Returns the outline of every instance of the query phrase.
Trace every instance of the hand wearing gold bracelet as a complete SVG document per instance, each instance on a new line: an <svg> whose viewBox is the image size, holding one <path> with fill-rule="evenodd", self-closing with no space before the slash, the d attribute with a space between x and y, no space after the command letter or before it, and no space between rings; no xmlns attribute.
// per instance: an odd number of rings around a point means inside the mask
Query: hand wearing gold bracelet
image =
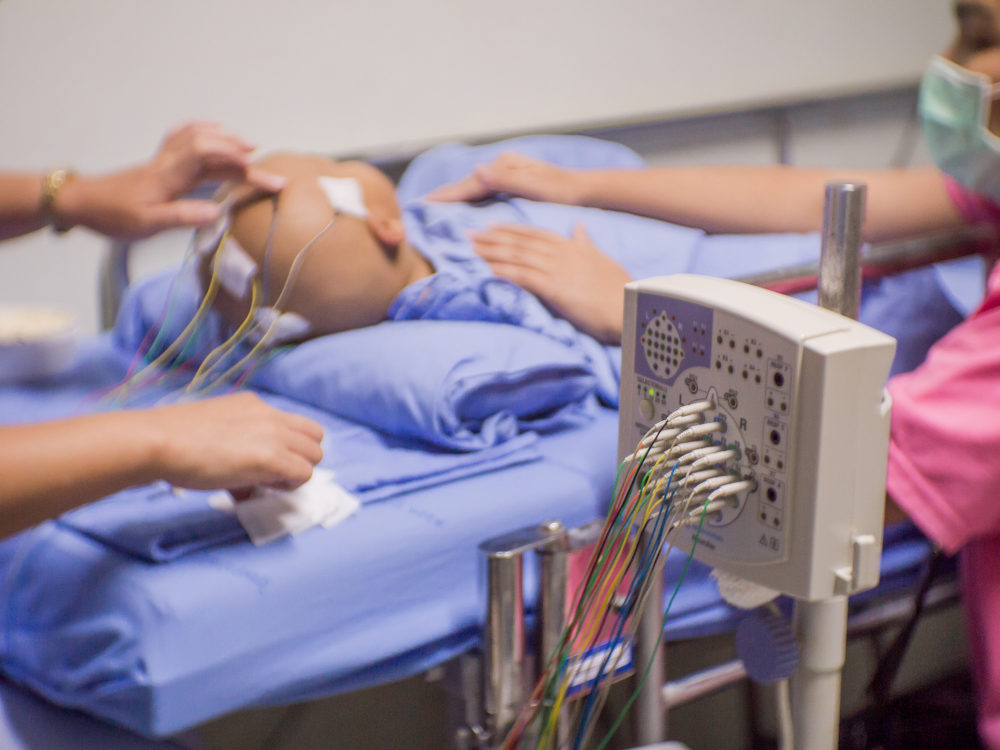
<svg viewBox="0 0 1000 750"><path fill-rule="evenodd" d="M170 131L151 160L138 166L98 177L78 174L67 168L54 169L41 178L28 174L0 174L0 239L28 233L47 225L61 232L80 225L114 238L142 238L170 228L203 226L218 218L218 208L213 201L189 199L182 197L202 182L232 181L247 184L266 193L276 192L284 186L284 180L251 164L250 158L254 148L250 143L210 122L193 122Z"/></svg>

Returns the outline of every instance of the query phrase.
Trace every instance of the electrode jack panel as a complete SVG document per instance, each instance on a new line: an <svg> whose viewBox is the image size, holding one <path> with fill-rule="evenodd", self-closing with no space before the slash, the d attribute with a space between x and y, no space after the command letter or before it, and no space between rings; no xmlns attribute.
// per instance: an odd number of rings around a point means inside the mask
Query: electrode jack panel
<svg viewBox="0 0 1000 750"><path fill-rule="evenodd" d="M890 405L883 389L896 346L892 338L838 314L740 282L678 274L630 283L626 288L618 460L631 453L648 429L682 405L708 399L715 405L703 417L722 424L708 442L737 451L722 469L750 481L750 488L704 516L694 555L715 568L799 598L813 600L872 587L878 582ZM681 531L679 546L691 548L698 525L694 524Z"/></svg>

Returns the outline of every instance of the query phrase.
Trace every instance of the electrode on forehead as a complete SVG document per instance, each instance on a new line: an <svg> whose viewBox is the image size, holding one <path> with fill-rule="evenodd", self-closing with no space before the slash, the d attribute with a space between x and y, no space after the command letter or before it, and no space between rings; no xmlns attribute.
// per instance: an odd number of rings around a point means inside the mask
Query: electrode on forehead
<svg viewBox="0 0 1000 750"><path fill-rule="evenodd" d="M293 312L281 312L272 307L263 307L257 309L254 314L256 326L251 335L259 340L265 336L270 344L278 344L288 341L298 340L305 336L310 330L310 323L303 317Z"/></svg>
<svg viewBox="0 0 1000 750"><path fill-rule="evenodd" d="M215 250L218 246L224 234L229 228L231 221L231 209L233 201L231 193L219 203L220 216L212 224L198 228L194 235L193 244L194 252L199 256L205 255Z"/></svg>
<svg viewBox="0 0 1000 750"><path fill-rule="evenodd" d="M222 287L238 299L243 299L249 291L252 279L257 274L258 268L257 264L242 248L235 239L229 237L215 255L215 272Z"/></svg>
<svg viewBox="0 0 1000 750"><path fill-rule="evenodd" d="M355 178L318 177L318 183L333 208L338 211L359 218L364 218L368 216L368 211L365 205L363 193L360 184Z"/></svg>

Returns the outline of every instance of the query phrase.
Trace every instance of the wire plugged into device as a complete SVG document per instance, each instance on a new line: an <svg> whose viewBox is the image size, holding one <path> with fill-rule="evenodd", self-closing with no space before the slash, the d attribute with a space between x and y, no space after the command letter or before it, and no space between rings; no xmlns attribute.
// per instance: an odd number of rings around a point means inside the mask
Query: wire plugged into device
<svg viewBox="0 0 1000 750"><path fill-rule="evenodd" d="M752 484L731 473L728 465L740 452L711 441L724 427L713 419L716 404L709 399L682 406L651 427L620 466L615 495L569 620L529 700L502 744L504 748L525 747L554 748L571 739L569 747L580 748L588 740L619 666L618 659L625 645L633 643L639 613L646 604L663 555L672 546L674 533L697 515L703 523L713 502L727 502L729 498ZM582 670L581 653L603 655L588 662L588 670ZM654 542L644 547L638 541L646 533ZM602 740L601 748L610 741L611 733ZM705 503L699 512L692 504Z"/></svg>
<svg viewBox="0 0 1000 750"><path fill-rule="evenodd" d="M728 580L741 580L739 588L753 591L742 600L767 601L780 593L796 598L798 636L812 643L798 663L791 703L796 712L796 747L826 748L837 730L840 665L830 657L842 652L847 595L873 587L878 581L889 413L884 387L894 349L893 339L836 313L734 281L690 275L676 275L630 282L625 290L618 455L633 458L636 438L649 442L642 471L660 476L668 466L673 475L671 541ZM714 403L698 423L686 425L667 439L651 437L649 427L666 405L690 398ZM641 703L639 720L654 724L655 700ZM705 529L711 529L711 545L703 543Z"/></svg>

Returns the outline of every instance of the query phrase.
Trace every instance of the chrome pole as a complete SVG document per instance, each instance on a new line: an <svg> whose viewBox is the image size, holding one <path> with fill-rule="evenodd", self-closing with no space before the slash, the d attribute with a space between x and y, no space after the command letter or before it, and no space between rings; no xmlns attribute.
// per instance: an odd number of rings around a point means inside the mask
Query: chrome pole
<svg viewBox="0 0 1000 750"><path fill-rule="evenodd" d="M538 600L538 630L536 668L531 683L541 675L559 644L566 622L566 609L568 589L568 557L570 545L568 532L560 521L550 521L542 525L541 530L545 540L538 548L540 578ZM569 714L563 711L559 718L556 730L557 741L556 746L561 747L569 741Z"/></svg>
<svg viewBox="0 0 1000 750"><path fill-rule="evenodd" d="M538 603L539 631L537 662L537 674L541 674L558 644L565 626L565 611L568 584L567 579L569 542L565 527L559 521L550 521L542 526L542 531L549 539L539 548L540 568L540 582Z"/></svg>
<svg viewBox="0 0 1000 750"><path fill-rule="evenodd" d="M800 661L791 682L795 750L834 750L837 746L840 709L841 675L845 657L848 607L846 595L836 595L821 601L797 601L795 605L794 626L800 649ZM826 187L819 278L819 305L856 320L860 308L861 266L860 262L866 186L858 183L828 183Z"/></svg>
<svg viewBox="0 0 1000 750"><path fill-rule="evenodd" d="M634 654L634 680L641 680L647 664L651 664L648 675L635 703L635 728L638 742L643 745L656 743L665 739L667 730L666 711L661 690L665 680L665 667L662 642L664 593L663 568L664 562L663 555L658 555L658 561L651 573L650 590L637 627ZM648 523L639 542L638 559L643 559L651 545L655 545L654 523Z"/></svg>
<svg viewBox="0 0 1000 750"><path fill-rule="evenodd" d="M866 191L865 184L842 182L834 182L826 184L819 276L819 305L856 320L860 307L861 279L861 253Z"/></svg>
<svg viewBox="0 0 1000 750"><path fill-rule="evenodd" d="M512 725L523 700L524 619L522 587L523 554L521 550L487 552L488 603L484 639L484 705L486 726L490 736L498 740L503 738Z"/></svg>

